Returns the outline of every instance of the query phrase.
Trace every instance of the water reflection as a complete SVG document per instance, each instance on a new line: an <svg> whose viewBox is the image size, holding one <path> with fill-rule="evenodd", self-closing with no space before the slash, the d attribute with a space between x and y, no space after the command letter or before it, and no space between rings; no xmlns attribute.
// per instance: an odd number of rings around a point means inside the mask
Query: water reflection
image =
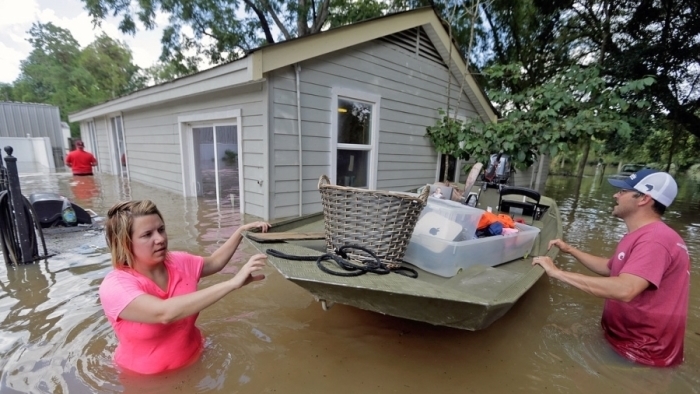
<svg viewBox="0 0 700 394"><path fill-rule="evenodd" d="M100 281L112 268L101 236L74 239L76 245L49 244L49 248L62 253L46 262L15 269L0 263L0 393L120 392L135 393L209 392L244 393L275 392L345 393L368 392L557 392L697 392L700 385L700 308L698 256L700 251L700 188L694 183L679 178L679 198L664 217L687 240L693 261L690 310L684 364L677 368L661 370L635 366L617 356L605 343L599 325L602 301L544 276L508 314L484 331L472 332L431 326L338 305L325 313L310 295L269 268L266 280L243 288L201 313L197 322L207 339L201 360L183 370L154 377L136 376L120 372L111 361L117 341L99 305L97 292ZM69 173L23 175L21 184L26 195L36 190L61 193L102 215L116 200L149 198L156 201L165 218L172 249L204 254L213 250L239 226L240 218L230 206L217 206L106 175L93 177L94 191L86 184L78 185ZM566 241L597 254L609 255L625 230L624 223L611 216L613 190L601 174L592 173L579 182L574 178L550 177L545 192L560 203ZM245 242L227 271L234 271L254 250ZM585 273L585 269L568 256L560 256L557 262L567 269ZM203 287L229 278L224 274L204 278Z"/></svg>
<svg viewBox="0 0 700 394"><path fill-rule="evenodd" d="M98 197L100 194L101 186L96 182L96 178L93 176L82 176L78 177L74 177L70 184L73 196L73 202L81 206L88 205L95 205L92 199Z"/></svg>
<svg viewBox="0 0 700 394"><path fill-rule="evenodd" d="M83 381L89 374L82 375L78 371L84 363L102 365L112 357L104 353L107 347L102 344L112 340L109 325L105 323L96 296L97 287L105 273L108 260L102 252L85 255L65 253L45 262L19 267L6 267L2 284L2 301L0 305L2 336L0 350L3 375L0 381L0 391L24 393L37 391L48 392L69 392L70 388L83 390L87 387L99 387L89 383L100 384L106 380L102 378Z"/></svg>

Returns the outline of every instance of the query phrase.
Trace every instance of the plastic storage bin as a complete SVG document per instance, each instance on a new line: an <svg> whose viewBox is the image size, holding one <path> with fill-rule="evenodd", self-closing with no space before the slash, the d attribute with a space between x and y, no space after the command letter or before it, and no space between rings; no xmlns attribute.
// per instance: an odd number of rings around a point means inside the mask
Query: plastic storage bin
<svg viewBox="0 0 700 394"><path fill-rule="evenodd" d="M514 235L488 237L462 241L448 241L429 235L414 233L408 245L404 256L404 260L428 272L445 277L454 276L460 269L464 269L474 265L494 266L523 257L529 254L540 231L538 228L518 223L515 227L520 231Z"/></svg>
<svg viewBox="0 0 700 394"><path fill-rule="evenodd" d="M475 234L477 225L484 211L480 209L469 207L459 203L452 201L429 197L427 203L420 216L415 226L412 237L417 236L424 236L432 238L436 238L445 241L462 241L473 239ZM441 243L426 243L425 246L434 253L439 253L444 250L445 245Z"/></svg>

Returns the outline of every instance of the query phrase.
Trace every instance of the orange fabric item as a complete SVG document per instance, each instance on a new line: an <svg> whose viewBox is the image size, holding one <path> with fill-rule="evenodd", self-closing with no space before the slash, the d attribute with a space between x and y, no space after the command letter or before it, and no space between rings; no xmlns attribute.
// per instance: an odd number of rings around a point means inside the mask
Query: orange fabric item
<svg viewBox="0 0 700 394"><path fill-rule="evenodd" d="M495 222L499 222L506 228L515 228L515 224L513 219L509 215L503 214L499 214L497 215L491 212L486 211L482 215L477 226L477 229L483 229Z"/></svg>
<svg viewBox="0 0 700 394"><path fill-rule="evenodd" d="M498 220L502 223L505 228L515 228L515 223L513 219L513 218L508 215L504 214L499 214L498 216Z"/></svg>
<svg viewBox="0 0 700 394"><path fill-rule="evenodd" d="M490 212L486 211L482 215L477 226L477 229L482 229L487 227L491 224L497 221L497 216L494 214Z"/></svg>

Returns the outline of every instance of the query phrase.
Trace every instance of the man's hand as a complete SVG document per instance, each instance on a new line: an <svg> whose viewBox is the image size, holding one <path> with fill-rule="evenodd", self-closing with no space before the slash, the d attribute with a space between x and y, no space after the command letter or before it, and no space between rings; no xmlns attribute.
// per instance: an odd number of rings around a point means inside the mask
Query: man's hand
<svg viewBox="0 0 700 394"><path fill-rule="evenodd" d="M570 254L575 248L560 239L554 239L549 242L547 250L551 250L552 246L556 246L562 252Z"/></svg>
<svg viewBox="0 0 700 394"><path fill-rule="evenodd" d="M547 256L538 256L533 258L532 265L540 265L544 269L548 276L553 276L556 272L561 271L556 266L551 258Z"/></svg>

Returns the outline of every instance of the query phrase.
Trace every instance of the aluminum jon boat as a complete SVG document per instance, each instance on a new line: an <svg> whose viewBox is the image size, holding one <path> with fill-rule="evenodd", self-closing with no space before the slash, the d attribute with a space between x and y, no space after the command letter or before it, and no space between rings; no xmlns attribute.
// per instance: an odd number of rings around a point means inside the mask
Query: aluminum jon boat
<svg viewBox="0 0 700 394"><path fill-rule="evenodd" d="M477 208L493 207L495 212L506 212L515 219L521 218L540 230L529 253L522 257L493 266L474 261L449 278L432 274L410 264L405 265L418 271L418 278L413 278L394 273L383 275L371 273L353 277L336 276L320 270L314 261L296 261L268 255L268 263L273 266L286 278L311 293L325 310L338 303L397 317L466 330L482 330L504 315L544 274L543 268L531 264L533 256L548 255L554 259L558 252L557 248L547 251L549 240L563 237L560 213L555 201L528 189L505 187L501 185L482 186L470 189L478 196ZM326 252L325 248L323 215L321 213L274 223L267 234L247 232L246 239L262 253L272 249L289 255L304 256L318 256ZM470 259L468 252L463 258Z"/></svg>

